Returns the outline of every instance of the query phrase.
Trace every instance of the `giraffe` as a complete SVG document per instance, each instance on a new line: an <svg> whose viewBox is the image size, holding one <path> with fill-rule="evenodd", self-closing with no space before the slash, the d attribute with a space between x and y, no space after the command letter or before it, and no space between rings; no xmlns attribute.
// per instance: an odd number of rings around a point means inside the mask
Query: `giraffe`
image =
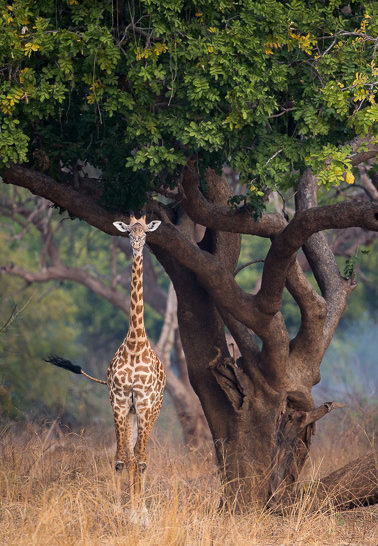
<svg viewBox="0 0 378 546"><path fill-rule="evenodd" d="M162 404L166 377L163 366L151 346L146 334L144 324L143 285L143 250L146 239L146 233L156 230L162 222L156 220L146 224L145 214L137 220L131 212L129 226L121 221L112 222L120 232L128 232L133 253L129 323L129 329L125 338L109 364L106 381L96 379L89 375L79 366L73 364L69 361L55 355L50 355L45 361L84 376L99 383L107 384L114 417L116 440L115 470L120 473L125 466L128 472L131 503L134 508L143 496L144 486L144 472L147 466L146 457L146 447ZM137 438L134 446L134 423L135 417L137 422ZM144 500L141 509L145 510Z"/></svg>
<svg viewBox="0 0 378 546"><path fill-rule="evenodd" d="M146 334L144 324L143 285L143 250L146 238L146 233L156 230L161 222L156 220L146 225L145 214L137 220L131 213L129 226L119 220L112 223L120 232L128 232L133 252L129 330L123 342L115 354L109 366L107 382L114 415L117 445L115 469L120 472L126 464L129 474L130 492L132 496L143 494L143 480L142 476L146 468L146 447L154 424L159 414L163 399L163 394L166 378L163 366L151 346ZM137 420L137 440L134 448L133 435L134 413Z"/></svg>

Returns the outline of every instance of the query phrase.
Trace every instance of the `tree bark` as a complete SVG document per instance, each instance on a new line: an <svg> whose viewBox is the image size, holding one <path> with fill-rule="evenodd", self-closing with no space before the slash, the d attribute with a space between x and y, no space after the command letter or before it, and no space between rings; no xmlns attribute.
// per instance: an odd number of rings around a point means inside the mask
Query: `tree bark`
<svg viewBox="0 0 378 546"><path fill-rule="evenodd" d="M296 505L301 506L305 505L310 512L315 512L332 509L339 511L372 505L378 503L378 481L377 477L378 465L378 451L373 451L354 460L323 478L304 484L297 490L292 489L283 493L281 502L275 504L272 508L281 513L292 512Z"/></svg>
<svg viewBox="0 0 378 546"><path fill-rule="evenodd" d="M155 349L164 365L167 377L166 387L175 407L178 418L182 427L184 442L189 448L197 448L205 443L208 444L210 437L209 429L198 398L185 378L180 377L180 371L179 366L177 374L173 371L171 361L171 354L174 346L181 346L178 339L177 306L177 298L172 284L170 284L166 304L166 308L163 325L160 337ZM180 357L176 353L176 361Z"/></svg>
<svg viewBox="0 0 378 546"><path fill-rule="evenodd" d="M257 351L255 345L247 340L252 333L247 329L240 338L241 358L236 362L231 358L225 345L224 322L231 328L230 317L225 313L219 314L213 300L196 275L181 266L159 248L152 248L174 283L179 303L178 312L180 329L192 384L201 401L212 433L218 461L225 486L225 497L230 505L242 509L254 502L263 505L277 506L292 491L308 455L315 422L339 405L329 402L318 408L314 408L311 392L312 386L319 381L319 366L325 347L322 341L322 333L327 317L327 301L318 294L304 276L298 263L287 261L286 254L282 254L288 266L276 261L274 245L271 262L275 272L275 280L280 279L282 267L287 267L286 284L302 311L302 326L289 352L281 352L280 367L289 372L286 381L277 385L269 371L269 356L277 357L270 348L268 339L266 353ZM214 246L210 229L200 246L218 258L226 269L233 270L229 235L218 234L216 251ZM272 297L267 296L270 288L280 298L281 288L274 289L274 283L271 279L267 284L266 293L260 296L272 305ZM305 359L310 356L311 366ZM274 342L280 342L276 335Z"/></svg>
<svg viewBox="0 0 378 546"><path fill-rule="evenodd" d="M362 457L356 459L339 469L319 481L319 485L317 493L317 502L320 506L327 503L332 504L337 510L345 510L360 506L365 506L378 503L378 481L377 477L378 469L378 452L374 451Z"/></svg>

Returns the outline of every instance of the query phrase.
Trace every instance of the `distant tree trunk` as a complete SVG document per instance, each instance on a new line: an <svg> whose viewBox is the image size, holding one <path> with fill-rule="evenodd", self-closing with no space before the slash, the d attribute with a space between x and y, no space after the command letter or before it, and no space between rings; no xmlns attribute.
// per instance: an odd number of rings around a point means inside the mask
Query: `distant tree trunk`
<svg viewBox="0 0 378 546"><path fill-rule="evenodd" d="M195 448L208 443L211 439L210 432L200 403L195 393L186 379L186 366L181 365L177 365L177 374L172 370L172 351L175 346L176 361L184 357L180 352L181 346L180 337L178 333L177 312L177 298L172 283L169 286L164 322L159 340L156 346L156 350L164 364L165 369L167 376L167 390L173 401L183 432L184 443L189 446Z"/></svg>

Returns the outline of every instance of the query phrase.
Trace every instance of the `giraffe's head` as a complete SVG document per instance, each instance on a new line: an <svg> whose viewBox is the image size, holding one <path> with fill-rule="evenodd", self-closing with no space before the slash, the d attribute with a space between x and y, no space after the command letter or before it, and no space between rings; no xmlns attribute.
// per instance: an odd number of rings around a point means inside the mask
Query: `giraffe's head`
<svg viewBox="0 0 378 546"><path fill-rule="evenodd" d="M129 232L130 241L133 251L133 256L139 256L142 254L144 245L146 240L146 233L154 231L161 225L161 221L155 220L146 225L146 215L144 214L137 220L132 212L130 214L130 224L125 224L124 222L120 221L113 222L113 224L119 231L124 232Z"/></svg>

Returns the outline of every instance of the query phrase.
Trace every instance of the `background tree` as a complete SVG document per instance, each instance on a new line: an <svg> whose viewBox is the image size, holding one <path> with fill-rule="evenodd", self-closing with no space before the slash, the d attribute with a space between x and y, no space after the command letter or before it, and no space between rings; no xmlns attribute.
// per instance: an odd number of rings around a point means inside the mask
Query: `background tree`
<svg viewBox="0 0 378 546"><path fill-rule="evenodd" d="M279 502L295 482L308 454L314 423L335 406L329 403L314 409L311 389L320 379L320 364L355 284L352 270L341 276L332 250L321 231L353 227L378 231L378 203L369 199L349 199L342 195L328 204L317 202L318 187L325 189L354 181L353 168L376 156L377 107L375 102L377 6L369 3L317 2L211 2L206 3L146 0L137 4L97 2L32 3L21 0L3 8L1 47L1 106L3 117L0 144L4 166L4 182L23 186L113 236L112 220L127 219L126 210L147 204L147 211L164 221L160 229L149 237L149 245L173 282L178 299L178 319L190 380L200 399L211 430L226 485L226 495L242 504L256 498L265 503ZM248 294L234 281L242 233L271 239L257 295ZM273 189L295 193L295 215L264 212L264 200ZM301 312L300 329L291 340L281 310L284 287L290 292ZM306 278L295 256L302 246L321 293ZM242 189L235 193L220 172L225 163L237 172ZM225 338L225 325L236 339L241 355L237 362L230 357ZM378 500L377 492L368 479L364 490L355 491L365 502ZM207 228L198 242L197 223ZM99 170L89 177L88 163ZM339 474L322 485L330 488Z"/></svg>
<svg viewBox="0 0 378 546"><path fill-rule="evenodd" d="M76 306L72 296L56 287L52 293L51 286L45 286L41 292L32 287L24 289L16 279L2 277L0 292L1 300L0 311L2 325L0 337L0 413L2 417L22 418L24 412L31 417L45 417L48 412L62 415L62 407L67 409L66 400L68 396L72 401L72 405L77 408L76 419L81 420L85 418L88 407L92 407L93 400L88 400L88 406L83 409L80 403L80 389L71 383L58 382L50 370L42 371L40 363L41 351L45 351L48 347L55 346L57 350L64 350L75 335L73 317ZM25 253L8 243L2 231L0 237L0 246L2 259L22 260L26 265ZM72 422L73 415L68 411L65 416Z"/></svg>

